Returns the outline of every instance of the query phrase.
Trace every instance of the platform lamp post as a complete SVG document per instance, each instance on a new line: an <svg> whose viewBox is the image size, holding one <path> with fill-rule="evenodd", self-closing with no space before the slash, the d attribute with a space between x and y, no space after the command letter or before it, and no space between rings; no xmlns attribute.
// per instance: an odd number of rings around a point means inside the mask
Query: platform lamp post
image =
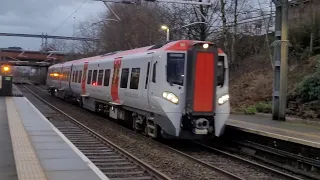
<svg viewBox="0 0 320 180"><path fill-rule="evenodd" d="M164 25L162 25L161 28L162 30L166 30L167 36L166 34L167 38L166 36L168 42L170 39L170 31L168 26Z"/></svg>

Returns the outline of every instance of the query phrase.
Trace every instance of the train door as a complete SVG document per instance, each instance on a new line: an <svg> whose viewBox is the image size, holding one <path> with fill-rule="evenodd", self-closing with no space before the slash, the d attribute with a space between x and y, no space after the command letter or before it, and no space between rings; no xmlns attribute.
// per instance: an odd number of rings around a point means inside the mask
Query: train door
<svg viewBox="0 0 320 180"><path fill-rule="evenodd" d="M86 79L88 67L88 62L85 62L84 65L83 72L81 80L81 84L82 94L85 95L86 93Z"/></svg>
<svg viewBox="0 0 320 180"><path fill-rule="evenodd" d="M59 74L59 88L62 88L63 74L63 70L64 68L62 64L61 70Z"/></svg>
<svg viewBox="0 0 320 180"><path fill-rule="evenodd" d="M119 94L119 87L120 73L121 61L122 59L120 58L118 58L114 60L114 67L111 86L111 91L112 101L116 103L120 103Z"/></svg>
<svg viewBox="0 0 320 180"><path fill-rule="evenodd" d="M147 69L146 67L146 76L143 87L141 88L143 88L142 93L144 100L144 101L146 105L144 108L146 108L148 110L150 109L149 104L149 100L148 96L149 90L149 85L151 81L150 79L151 75L151 68L153 67L151 67L153 55L153 52L152 54L148 54L147 60L145 65L146 65Z"/></svg>
<svg viewBox="0 0 320 180"><path fill-rule="evenodd" d="M150 65L150 76L149 74L150 79L148 87L148 93L149 107L152 111L156 109L156 102L155 98L157 90L157 64L158 64L153 55L152 53L152 58Z"/></svg>
<svg viewBox="0 0 320 180"><path fill-rule="evenodd" d="M68 78L69 82L68 80L69 86L69 88L72 93L73 91L71 87L72 78L73 64L70 66L69 76L68 74L69 77Z"/></svg>

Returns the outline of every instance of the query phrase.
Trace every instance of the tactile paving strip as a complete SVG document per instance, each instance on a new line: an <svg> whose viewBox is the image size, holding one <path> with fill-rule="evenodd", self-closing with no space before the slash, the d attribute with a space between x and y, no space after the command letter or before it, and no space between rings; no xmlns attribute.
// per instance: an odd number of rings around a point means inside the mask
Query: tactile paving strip
<svg viewBox="0 0 320 180"><path fill-rule="evenodd" d="M41 166L29 139L26 131L24 128L22 121L16 108L13 101L12 97L7 97L6 99L7 111L10 133L11 136L14 155L18 177L19 180L47 180L44 172Z"/></svg>

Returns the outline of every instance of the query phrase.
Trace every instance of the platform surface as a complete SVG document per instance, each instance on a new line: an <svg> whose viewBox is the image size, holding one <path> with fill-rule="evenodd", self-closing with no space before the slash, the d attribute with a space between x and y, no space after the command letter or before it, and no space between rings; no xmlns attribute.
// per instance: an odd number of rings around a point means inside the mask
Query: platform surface
<svg viewBox="0 0 320 180"><path fill-rule="evenodd" d="M286 121L275 121L271 119L272 118L267 116L251 115L234 115L232 114L227 122L227 126L233 128L252 133L274 138L305 145L310 146L317 148L320 148L320 127L299 123L290 122Z"/></svg>
<svg viewBox="0 0 320 180"><path fill-rule="evenodd" d="M7 114L7 109L5 99L5 97L0 97L0 147L1 145L0 152L0 179L7 180L18 180L13 153L11 137L10 136L9 128Z"/></svg>
<svg viewBox="0 0 320 180"><path fill-rule="evenodd" d="M1 110L6 112L8 118L10 134L12 142L12 149L8 151L14 154L14 161L12 162L12 158L5 161L10 164L14 162L16 166L10 166L17 171L12 171L11 175L15 172L20 180L25 180L29 179L36 180L62 180L66 179L71 180L107 180L108 178L86 157L58 130L24 97L0 97L0 105L5 104L6 110ZM0 180L5 178L1 178L4 173L1 170L0 175ZM0 157L4 156L1 150L1 154Z"/></svg>

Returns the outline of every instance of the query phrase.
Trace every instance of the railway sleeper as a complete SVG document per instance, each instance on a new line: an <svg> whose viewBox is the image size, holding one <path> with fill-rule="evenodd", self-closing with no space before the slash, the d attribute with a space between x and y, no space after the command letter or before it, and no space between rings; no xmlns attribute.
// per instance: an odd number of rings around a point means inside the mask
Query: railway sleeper
<svg viewBox="0 0 320 180"><path fill-rule="evenodd" d="M105 172L106 175L111 176L118 176L116 177L120 176L135 175L140 175L140 176L144 175L144 172L142 171L131 171L129 172Z"/></svg>
<svg viewBox="0 0 320 180"><path fill-rule="evenodd" d="M112 159L119 159L124 157L117 155L109 156L111 155L102 155L100 156L90 156L90 159L101 159L102 158L107 160Z"/></svg>

